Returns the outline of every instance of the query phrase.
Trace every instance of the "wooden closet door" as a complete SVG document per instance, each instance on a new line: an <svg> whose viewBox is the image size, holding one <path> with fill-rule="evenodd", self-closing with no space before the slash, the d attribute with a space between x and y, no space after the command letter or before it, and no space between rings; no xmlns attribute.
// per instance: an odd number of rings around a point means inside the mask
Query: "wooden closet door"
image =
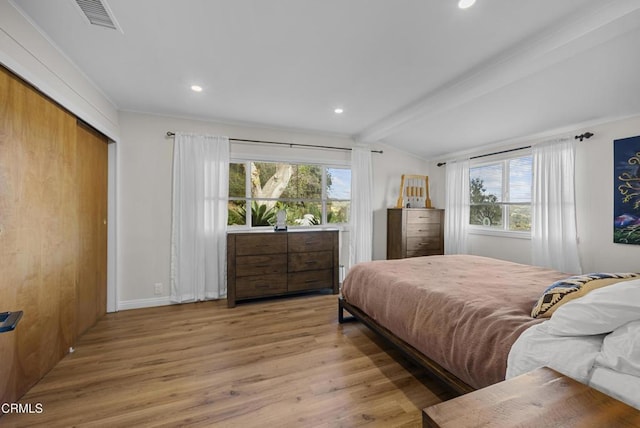
<svg viewBox="0 0 640 428"><path fill-rule="evenodd" d="M0 402L11 402L20 397L57 363L75 342L75 289L78 247L76 168L76 119L71 115L0 66L0 311L25 311L15 331L0 334Z"/></svg>
<svg viewBox="0 0 640 428"><path fill-rule="evenodd" d="M80 123L77 127L77 152L78 156L77 171L78 199L78 262L76 296L76 332L79 336L96 323L98 319L106 313L107 279L107 174L108 152L106 138Z"/></svg>
<svg viewBox="0 0 640 428"><path fill-rule="evenodd" d="M0 65L0 312L23 310L24 314L15 331L0 334L0 402L14 402L52 369L76 342L78 336L95 323L106 311L107 221L107 141L105 137L79 123L73 115Z"/></svg>

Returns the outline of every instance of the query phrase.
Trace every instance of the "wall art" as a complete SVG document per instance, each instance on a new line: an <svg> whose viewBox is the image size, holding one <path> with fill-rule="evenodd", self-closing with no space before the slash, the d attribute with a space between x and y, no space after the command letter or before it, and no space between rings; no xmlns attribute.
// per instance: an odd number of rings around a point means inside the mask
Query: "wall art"
<svg viewBox="0 0 640 428"><path fill-rule="evenodd" d="M640 136L614 140L614 243L640 245Z"/></svg>

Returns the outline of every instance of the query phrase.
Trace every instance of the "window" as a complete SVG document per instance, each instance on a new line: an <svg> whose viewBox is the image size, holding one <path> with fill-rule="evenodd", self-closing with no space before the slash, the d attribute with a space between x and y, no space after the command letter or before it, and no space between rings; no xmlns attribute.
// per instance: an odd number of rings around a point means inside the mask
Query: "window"
<svg viewBox="0 0 640 428"><path fill-rule="evenodd" d="M229 174L229 190L228 225L256 227L263 226L271 226L275 224L277 211L285 210L287 226L310 226L345 223L349 221L351 177L350 168L323 165L269 162L245 161L230 163Z"/></svg>
<svg viewBox="0 0 640 428"><path fill-rule="evenodd" d="M531 228L532 160L531 154L520 157L480 164L470 168L470 216L469 223L478 229L521 232L529 232Z"/></svg>

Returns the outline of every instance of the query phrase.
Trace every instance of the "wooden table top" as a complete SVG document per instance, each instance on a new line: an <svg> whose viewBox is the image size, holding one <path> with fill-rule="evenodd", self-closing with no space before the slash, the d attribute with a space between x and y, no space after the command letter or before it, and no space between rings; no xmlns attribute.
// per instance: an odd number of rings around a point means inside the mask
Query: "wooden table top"
<svg viewBox="0 0 640 428"><path fill-rule="evenodd" d="M423 410L423 426L444 428L497 427L640 427L640 411L624 403L548 368L544 367L523 375L490 386L433 406Z"/></svg>

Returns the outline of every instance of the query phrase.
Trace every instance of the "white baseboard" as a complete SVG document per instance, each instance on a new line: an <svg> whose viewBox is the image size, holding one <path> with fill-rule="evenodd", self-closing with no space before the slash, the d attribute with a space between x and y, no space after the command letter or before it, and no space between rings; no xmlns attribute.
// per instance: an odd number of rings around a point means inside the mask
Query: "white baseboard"
<svg viewBox="0 0 640 428"><path fill-rule="evenodd" d="M141 299L125 301L119 301L117 310L125 310L165 306L174 304L169 296L155 298Z"/></svg>

